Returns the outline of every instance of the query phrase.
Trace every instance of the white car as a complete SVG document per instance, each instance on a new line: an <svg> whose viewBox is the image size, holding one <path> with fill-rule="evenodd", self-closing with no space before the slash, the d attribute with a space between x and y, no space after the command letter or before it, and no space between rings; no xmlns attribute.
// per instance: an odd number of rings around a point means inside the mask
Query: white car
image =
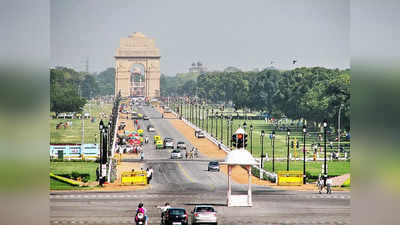
<svg viewBox="0 0 400 225"><path fill-rule="evenodd" d="M202 223L213 224L217 224L217 213L215 209L212 206L208 205L197 205L193 210L191 213L192 213L192 224L195 225Z"/></svg>
<svg viewBox="0 0 400 225"><path fill-rule="evenodd" d="M182 155L180 151L180 150L175 149L175 151L174 149L171 153L171 159L182 159Z"/></svg>

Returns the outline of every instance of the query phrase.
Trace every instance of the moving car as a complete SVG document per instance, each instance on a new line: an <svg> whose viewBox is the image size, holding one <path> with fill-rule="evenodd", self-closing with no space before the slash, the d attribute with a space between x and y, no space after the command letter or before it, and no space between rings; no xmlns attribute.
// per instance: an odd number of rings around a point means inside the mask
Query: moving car
<svg viewBox="0 0 400 225"><path fill-rule="evenodd" d="M143 120L149 120L149 117L147 115L143 115Z"/></svg>
<svg viewBox="0 0 400 225"><path fill-rule="evenodd" d="M165 107L164 112L167 113L171 113L171 109L169 107Z"/></svg>
<svg viewBox="0 0 400 225"><path fill-rule="evenodd" d="M163 149L164 145L163 146L163 141L161 140L157 140L155 144L157 150L158 149Z"/></svg>
<svg viewBox="0 0 400 225"><path fill-rule="evenodd" d="M178 141L177 144L177 149L186 149L186 145L185 142L181 141Z"/></svg>
<svg viewBox="0 0 400 225"><path fill-rule="evenodd" d="M208 167L208 171L218 171L218 172L220 171L219 162L217 161L211 161L210 163L209 161Z"/></svg>
<svg viewBox="0 0 400 225"><path fill-rule="evenodd" d="M182 152L181 154L180 150L176 149L172 151L171 154L171 159L182 159Z"/></svg>
<svg viewBox="0 0 400 225"><path fill-rule="evenodd" d="M157 141L161 140L159 141L162 141L161 138L161 137L162 136L156 135L152 138L154 138L154 145Z"/></svg>
<svg viewBox="0 0 400 225"><path fill-rule="evenodd" d="M147 128L148 132L155 132L155 129L153 125L148 125Z"/></svg>
<svg viewBox="0 0 400 225"><path fill-rule="evenodd" d="M200 130L196 130L195 133L195 137L200 138L205 138L205 136L203 132L203 131Z"/></svg>
<svg viewBox="0 0 400 225"><path fill-rule="evenodd" d="M202 223L211 224L217 224L217 213L215 209L212 206L208 205L197 205L191 213L192 213L192 224L195 225Z"/></svg>
<svg viewBox="0 0 400 225"><path fill-rule="evenodd" d="M175 208L168 208L166 211L162 221L161 221L163 225L188 225L188 216L185 209L183 208L177 208L173 207Z"/></svg>
<svg viewBox="0 0 400 225"><path fill-rule="evenodd" d="M164 148L174 148L174 140L171 138L168 137L164 138Z"/></svg>

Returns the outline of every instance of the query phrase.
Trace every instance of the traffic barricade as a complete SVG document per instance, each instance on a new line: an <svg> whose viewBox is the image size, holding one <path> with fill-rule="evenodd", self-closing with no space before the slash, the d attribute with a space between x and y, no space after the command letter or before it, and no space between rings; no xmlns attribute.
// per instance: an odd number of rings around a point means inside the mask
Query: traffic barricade
<svg viewBox="0 0 400 225"><path fill-rule="evenodd" d="M303 183L303 172L301 171L279 171L277 174L278 179L277 181L277 185L282 186L301 186Z"/></svg>
<svg viewBox="0 0 400 225"><path fill-rule="evenodd" d="M123 172L121 175L121 185L146 185L147 183L147 172L145 171L136 171L132 172Z"/></svg>

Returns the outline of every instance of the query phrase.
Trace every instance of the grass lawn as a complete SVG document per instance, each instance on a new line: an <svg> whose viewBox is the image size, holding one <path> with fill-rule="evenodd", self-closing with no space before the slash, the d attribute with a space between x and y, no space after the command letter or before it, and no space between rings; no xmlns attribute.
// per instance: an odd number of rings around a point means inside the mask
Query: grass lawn
<svg viewBox="0 0 400 225"><path fill-rule="evenodd" d="M75 143L77 144L82 143L82 120L78 119L54 119L50 118L50 143ZM98 105L93 102L91 102L89 111L89 104L85 105L84 112L89 112L90 110L92 116L96 118L95 122L91 122L90 119L84 119L84 143L99 143L99 133L98 126L100 119L99 112L103 112L107 114L107 119L103 120L105 124L108 123L108 119L112 109L113 105L111 104ZM56 125L61 122L66 122L68 121L72 121L72 127L56 129ZM94 136L97 135L97 137Z"/></svg>
<svg viewBox="0 0 400 225"><path fill-rule="evenodd" d="M328 172L328 176L337 176L342 175L348 173L350 173L351 165L350 161L329 161L327 162ZM321 172L323 162L317 161L319 162L315 162L314 161L310 162L306 162L306 171L310 173L312 177L313 176L318 176ZM294 170L303 171L303 162L301 161L290 161L289 166L290 166L290 170ZM285 162L279 161L280 162L275 162L275 172L282 171L286 171L287 167L286 166L287 164L285 160ZM272 161L269 161L264 164L264 168L268 171L272 171Z"/></svg>
<svg viewBox="0 0 400 225"><path fill-rule="evenodd" d="M97 168L99 164L95 162L50 162L50 172L51 172L57 175L60 174L69 174L73 172L74 171L81 173L86 173L90 174L90 178L89 181L95 181L96 179L96 168Z"/></svg>
<svg viewBox="0 0 400 225"><path fill-rule="evenodd" d="M252 152L254 157L260 157L262 145L261 144L261 130L265 130L264 143L264 155L266 152L271 159L272 155L272 143L269 137L270 133L274 129L272 124L268 124L263 120L248 120L246 121L247 127L246 131L248 135L248 144L246 149L250 151L252 144ZM222 125L223 129L221 130L221 119L218 119L218 130L216 130L216 120L210 117L208 120L208 130L207 127L207 120L201 121L196 125L202 128L215 137L216 135L220 141L222 131L223 135L223 143L230 145L230 136L227 141L227 134L230 133L230 126L228 129L227 120L223 119ZM287 131L276 131L275 140L275 157L287 157ZM318 141L318 130L309 130L309 135L306 136L306 145L307 157L312 157L313 155L311 144L320 142L322 152L318 154L322 155L323 149L323 142ZM297 157L302 156L303 140L303 135L300 127L297 132L292 130L290 138L290 142L296 138L299 143L299 149L297 149ZM233 119L232 132L235 132L237 128L243 124L245 120L237 119L239 120ZM337 150L337 143L333 141L333 148L329 149L329 140L327 146L328 158L330 153ZM253 139L251 143L250 125L253 125ZM350 142L341 141L341 147L345 144L350 145ZM293 157L295 153L294 148L290 148L290 152ZM350 151L350 147L345 147L345 151ZM344 157L344 153L340 153L340 157ZM183 107L183 113L185 116L185 107Z"/></svg>

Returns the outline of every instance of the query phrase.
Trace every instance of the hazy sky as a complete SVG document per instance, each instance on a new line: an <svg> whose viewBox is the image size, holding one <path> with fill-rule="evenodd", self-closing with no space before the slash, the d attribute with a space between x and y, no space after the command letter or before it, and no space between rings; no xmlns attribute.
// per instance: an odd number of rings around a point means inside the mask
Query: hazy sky
<svg viewBox="0 0 400 225"><path fill-rule="evenodd" d="M178 1L150 0L51 0L51 65L72 67L79 70L85 70L85 62L88 57L90 72L98 72L115 65L114 59L115 51L119 44L119 39L137 31L155 39L156 46L161 50L161 74L174 75L179 72L186 72L193 61L200 61L211 70L221 70L229 66L234 66L244 70L259 69L265 68L273 60L276 67L284 69L291 68L291 60L296 57L299 66L323 66L331 68L349 68L350 62L349 33L349 0L256 0L252 1L210 0L195 1L183 0Z"/></svg>

